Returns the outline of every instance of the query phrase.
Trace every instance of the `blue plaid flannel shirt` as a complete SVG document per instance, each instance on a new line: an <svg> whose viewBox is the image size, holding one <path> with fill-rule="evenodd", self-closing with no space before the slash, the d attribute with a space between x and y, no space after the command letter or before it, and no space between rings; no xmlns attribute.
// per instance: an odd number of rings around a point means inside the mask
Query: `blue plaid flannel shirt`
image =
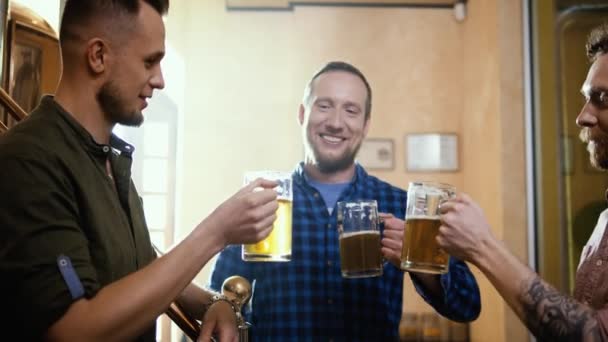
<svg viewBox="0 0 608 342"><path fill-rule="evenodd" d="M252 323L251 339L258 341L397 341L402 308L402 290L403 272L387 262L381 277L353 279L341 278L339 248L335 209L329 216L323 197L306 182L302 163L293 172L294 193L292 251L292 258L290 262L267 263L245 262L241 260L241 246L228 246L218 257L211 278L210 288L219 291L222 283L228 276L237 275L245 277L254 285L251 302L244 309L246 319ZM438 298L430 297L414 277L412 279L419 294L442 315L457 321L471 321L478 317L481 305L479 291L476 281L466 264L451 257L449 272L440 278L445 296ZM357 164L355 180L342 193L339 200L365 199L377 199L379 211L391 213L398 217L404 217L406 201L406 192L367 174L361 166Z"/></svg>

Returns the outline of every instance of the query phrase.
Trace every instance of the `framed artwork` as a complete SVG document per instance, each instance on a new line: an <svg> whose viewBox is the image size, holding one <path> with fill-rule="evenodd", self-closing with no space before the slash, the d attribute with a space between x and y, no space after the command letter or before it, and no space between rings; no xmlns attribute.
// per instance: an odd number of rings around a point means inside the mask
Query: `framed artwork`
<svg viewBox="0 0 608 342"><path fill-rule="evenodd" d="M27 114L37 106L42 95L48 93L54 93L61 73L60 51L58 39L50 26L45 22L41 22L27 12L11 12L11 17L8 24L7 54L8 58L5 65L4 86L8 93ZM2 113L5 122L9 128L16 122L5 109Z"/></svg>
<svg viewBox="0 0 608 342"><path fill-rule="evenodd" d="M363 141L360 148L357 158L357 160L364 168L372 170L392 170L394 167L394 142L392 139L382 138L368 138Z"/></svg>
<svg viewBox="0 0 608 342"><path fill-rule="evenodd" d="M458 135L454 133L413 133L405 135L406 166L406 170L410 172L455 172L459 170L459 160Z"/></svg>
<svg viewBox="0 0 608 342"><path fill-rule="evenodd" d="M16 42L13 47L10 69L10 76L9 93L14 100L27 112L31 111L37 104L41 95L42 52L41 47L27 42Z"/></svg>

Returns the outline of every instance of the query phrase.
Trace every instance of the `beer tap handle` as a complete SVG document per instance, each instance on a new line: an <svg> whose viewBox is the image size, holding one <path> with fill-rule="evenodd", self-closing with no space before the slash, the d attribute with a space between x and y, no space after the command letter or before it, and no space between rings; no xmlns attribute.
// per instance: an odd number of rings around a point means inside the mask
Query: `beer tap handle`
<svg viewBox="0 0 608 342"><path fill-rule="evenodd" d="M221 293L231 301L235 307L237 320L237 324L239 331L239 342L248 342L249 340L248 336L250 324L244 320L242 313L242 308L247 304L251 297L252 292L251 285L248 280L240 276L232 276L223 281Z"/></svg>
<svg viewBox="0 0 608 342"><path fill-rule="evenodd" d="M222 286L222 292L230 301L234 307L237 320L237 327L239 331L239 342L248 342L248 329L250 324L244 321L241 311L242 305L245 305L251 296L251 285L245 278L238 276L233 276L226 279ZM165 313L191 340L196 341L201 331L201 323L196 319L192 317L181 307L177 301L173 301ZM152 245L159 257L165 254L155 244ZM217 342L216 338L212 336L210 342Z"/></svg>

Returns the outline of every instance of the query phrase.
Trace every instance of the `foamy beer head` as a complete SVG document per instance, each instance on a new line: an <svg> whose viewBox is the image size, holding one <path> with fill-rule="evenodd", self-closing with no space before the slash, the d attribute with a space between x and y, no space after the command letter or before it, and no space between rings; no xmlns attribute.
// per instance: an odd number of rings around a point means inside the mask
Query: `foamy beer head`
<svg viewBox="0 0 608 342"><path fill-rule="evenodd" d="M377 203L373 200L363 200L359 201L337 202L337 213L342 277L355 278L379 276L382 275L382 260L380 240L380 234L378 223Z"/></svg>
<svg viewBox="0 0 608 342"><path fill-rule="evenodd" d="M276 181L280 184L275 189L278 195L279 206L276 212L277 217L273 223L273 228L269 236L257 243L243 245L242 252L242 259L245 261L291 261L292 221L292 208L293 194L291 173L287 172L273 171L254 171L245 173L244 181L245 185L250 183L259 178Z"/></svg>
<svg viewBox="0 0 608 342"><path fill-rule="evenodd" d="M407 271L438 274L448 272L449 255L438 246L436 239L440 224L439 213L440 204L455 196L456 190L453 186L447 184L428 182L411 182L408 188L407 203L401 260L401 268Z"/></svg>

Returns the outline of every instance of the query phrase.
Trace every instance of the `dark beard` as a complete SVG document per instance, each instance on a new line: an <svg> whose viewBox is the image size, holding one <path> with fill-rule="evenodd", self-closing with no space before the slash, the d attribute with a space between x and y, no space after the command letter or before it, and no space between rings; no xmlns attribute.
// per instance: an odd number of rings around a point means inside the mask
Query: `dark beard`
<svg viewBox="0 0 608 342"><path fill-rule="evenodd" d="M603 170L608 170L608 135L602 133L600 136L591 137L591 133L589 128L583 128L581 131L579 136L582 141L587 144L587 149L590 155L590 161L593 166L598 169Z"/></svg>
<svg viewBox="0 0 608 342"><path fill-rule="evenodd" d="M144 118L140 110L128 113L125 108L124 102L120 96L120 92L117 86L111 80L102 86L97 95L97 99L101 106L103 111L107 117L108 120L113 123L117 123L122 125L135 127L139 126L143 123Z"/></svg>
<svg viewBox="0 0 608 342"><path fill-rule="evenodd" d="M325 174L329 174L345 170L352 166L354 162L360 146L359 144L352 153L347 153L343 155L337 160L327 160L321 157L319 157L317 152L314 147L312 149L315 156L316 165L320 172Z"/></svg>

